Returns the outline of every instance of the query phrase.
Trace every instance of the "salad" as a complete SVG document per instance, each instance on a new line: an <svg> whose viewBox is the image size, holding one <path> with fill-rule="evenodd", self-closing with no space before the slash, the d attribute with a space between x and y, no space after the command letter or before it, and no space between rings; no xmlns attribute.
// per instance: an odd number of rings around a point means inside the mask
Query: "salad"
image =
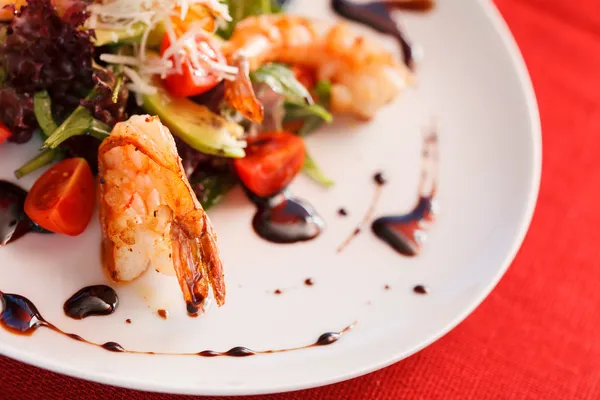
<svg viewBox="0 0 600 400"><path fill-rule="evenodd" d="M355 33L346 24L330 24L284 13L281 2L270 0L31 0L7 2L0 14L0 142L26 143L37 135L44 141L39 152L14 172L17 179L43 168L48 168L28 193L24 212L40 227L60 234L77 235L86 229L98 201L103 238L101 260L115 281L132 281L151 266L158 271L177 275L190 314L200 311L211 294L220 306L225 300L225 287L215 234L205 211L222 200L233 187L240 184L254 196L266 199L281 193L301 170L323 186L334 185L306 148L303 137L333 120L333 115L348 113L360 119L371 119L379 109L396 98L411 80L410 71L395 55Z"/></svg>

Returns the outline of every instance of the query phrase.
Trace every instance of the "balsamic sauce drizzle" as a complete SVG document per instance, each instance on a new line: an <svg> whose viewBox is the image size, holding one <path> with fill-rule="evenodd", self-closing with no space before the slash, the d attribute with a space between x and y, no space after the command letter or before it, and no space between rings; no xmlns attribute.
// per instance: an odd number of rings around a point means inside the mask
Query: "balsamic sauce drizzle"
<svg viewBox="0 0 600 400"><path fill-rule="evenodd" d="M429 0L398 0L376 1L368 3L357 3L347 0L332 0L331 5L334 11L341 16L350 20L364 24L381 33L390 35L395 38L399 45L402 53L404 63L411 69L414 69L414 57L412 46L391 14L393 8L415 11L429 11L433 6L435 1Z"/></svg>
<svg viewBox="0 0 600 400"><path fill-rule="evenodd" d="M247 197L257 206L257 211L253 219L253 227L255 231L261 238L274 243L286 244L315 239L325 227L325 222L309 203L292 197L287 189L272 196L267 198L260 197L252 193L246 189Z"/></svg>
<svg viewBox="0 0 600 400"><path fill-rule="evenodd" d="M52 233L35 224L25 213L24 209L25 199L27 195L27 191L16 185L8 181L0 180L0 247L13 242L30 232L45 233Z"/></svg>
<svg viewBox="0 0 600 400"><path fill-rule="evenodd" d="M224 352L208 350L192 353L168 353L127 350L118 343L111 341L101 344L89 341L76 334L66 332L44 319L34 304L28 299L19 295L0 292L0 301L3 309L0 315L0 323L6 330L16 334L31 336L38 328L43 327L51 330L66 337L98 347L108 351L133 354L147 354L192 356L211 357L221 356L228 357L243 357L261 354L269 354L286 352L333 344L338 341L341 337L355 326L355 322L338 332L328 332L323 334L312 344L286 349L264 350L255 351L242 346L238 346Z"/></svg>
<svg viewBox="0 0 600 400"><path fill-rule="evenodd" d="M422 285L417 285L413 287L413 292L420 295L425 295L429 293L429 289L426 286Z"/></svg>
<svg viewBox="0 0 600 400"><path fill-rule="evenodd" d="M420 253L427 236L427 231L435 221L436 215L436 206L435 197L437 189L438 169L438 137L434 130L424 136L424 147L422 155L422 165L421 178L418 191L419 197L415 208L406 215L382 217L374 221L372 225L373 232L400 254L407 256L415 256Z"/></svg>
<svg viewBox="0 0 600 400"><path fill-rule="evenodd" d="M91 316L103 316L113 314L118 305L118 296L114 289L105 285L95 285L86 287L78 291L65 302L63 308L66 315L74 319L82 319Z"/></svg>
<svg viewBox="0 0 600 400"><path fill-rule="evenodd" d="M337 249L338 253L342 252L362 231L364 227L372 218L376 207L378 203L381 196L383 186L387 183L387 179L384 176L382 172L377 172L373 177L373 179L376 184L376 189L369 207L361 220L354 230L346 239Z"/></svg>

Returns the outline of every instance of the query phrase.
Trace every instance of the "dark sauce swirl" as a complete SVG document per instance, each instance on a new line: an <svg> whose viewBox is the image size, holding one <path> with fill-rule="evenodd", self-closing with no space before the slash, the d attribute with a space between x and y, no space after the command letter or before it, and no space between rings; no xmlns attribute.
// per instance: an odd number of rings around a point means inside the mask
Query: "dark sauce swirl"
<svg viewBox="0 0 600 400"><path fill-rule="evenodd" d="M422 163L421 180L419 186L419 196L416 206L408 213L404 215L383 217L374 221L371 226L375 235L384 241L400 254L411 257L418 255L421 251L427 236L427 231L435 221L436 217L435 196L436 198L438 171L438 142L437 133L433 131L425 136L422 157Z"/></svg>
<svg viewBox="0 0 600 400"><path fill-rule="evenodd" d="M19 295L0 292L0 298L2 309L0 316L0 325L9 332L22 335L32 335L38 328L43 327L74 340L86 343L112 352L123 353L152 355L156 354L161 355L199 356L204 357L246 357L261 354L271 354L299 350L319 346L329 345L337 341L347 332L353 328L354 324L350 325L339 332L329 332L322 335L312 344L293 348L256 351L243 346L236 346L224 352L209 350L191 353L163 353L148 351L139 351L127 350L117 342L109 341L102 344L89 341L76 334L65 332L44 319L34 304L28 299Z"/></svg>

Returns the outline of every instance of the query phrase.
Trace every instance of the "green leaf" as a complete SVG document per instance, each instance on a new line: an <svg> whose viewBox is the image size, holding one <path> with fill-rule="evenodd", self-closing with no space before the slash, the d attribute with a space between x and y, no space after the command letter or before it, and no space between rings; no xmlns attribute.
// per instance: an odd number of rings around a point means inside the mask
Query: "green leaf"
<svg viewBox="0 0 600 400"><path fill-rule="evenodd" d="M313 91L318 96L318 104L307 105L293 104L286 104L286 121L301 120L305 121L297 133L303 136L321 127L325 122L329 123L332 122L333 117L326 108L329 104L331 93L331 83L326 81L318 81Z"/></svg>
<svg viewBox="0 0 600 400"><path fill-rule="evenodd" d="M286 103L286 118L291 120L300 119L306 119L312 117L317 117L323 121L329 123L331 123L334 117L328 112L326 108L318 104L305 105L301 105L292 103Z"/></svg>
<svg viewBox="0 0 600 400"><path fill-rule="evenodd" d="M192 185L197 196L204 209L207 210L219 203L230 190L235 186L237 182L234 176L230 174L225 174L207 175L201 172L199 175L192 177Z"/></svg>
<svg viewBox="0 0 600 400"><path fill-rule="evenodd" d="M305 158L303 168L303 172L311 178L325 187L329 187L334 186L335 182L326 176L311 156L307 152Z"/></svg>
<svg viewBox="0 0 600 400"><path fill-rule="evenodd" d="M318 103L324 106L324 107L328 107L330 103L331 94L332 88L331 82L327 81L319 80L315 86L314 91L317 95L318 99Z"/></svg>
<svg viewBox="0 0 600 400"><path fill-rule="evenodd" d="M110 134L110 126L99 121L92 117L88 110L81 106L78 106L67 118L48 138L43 144L42 149L54 149L70 137L88 134L102 140Z"/></svg>
<svg viewBox="0 0 600 400"><path fill-rule="evenodd" d="M310 93L296 78L293 72L286 66L276 63L268 63L250 74L252 81L266 84L270 86L272 90L284 96L287 102L300 105L302 104L313 105L314 102Z"/></svg>
<svg viewBox="0 0 600 400"><path fill-rule="evenodd" d="M52 116L51 101L50 97L47 91L43 91L35 93L34 98L34 112L37 122L46 138L50 136L58 127Z"/></svg>

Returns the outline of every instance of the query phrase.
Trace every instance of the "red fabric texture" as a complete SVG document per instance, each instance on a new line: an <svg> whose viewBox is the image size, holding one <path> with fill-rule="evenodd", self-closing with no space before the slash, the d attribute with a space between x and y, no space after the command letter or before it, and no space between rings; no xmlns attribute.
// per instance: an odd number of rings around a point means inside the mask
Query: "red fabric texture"
<svg viewBox="0 0 600 400"><path fill-rule="evenodd" d="M600 3L596 0L495 0L512 30L527 62L538 98L543 128L543 176L538 206L527 238L514 263L499 285L476 311L454 330L434 344L408 359L377 372L347 382L305 391L252 398L287 400L302 399L600 399L600 289L600 244L596 241L600 236L600 98ZM41 370L0 356L0 399L103 399L112 398L172 400L186 397L138 392L87 382Z"/></svg>

